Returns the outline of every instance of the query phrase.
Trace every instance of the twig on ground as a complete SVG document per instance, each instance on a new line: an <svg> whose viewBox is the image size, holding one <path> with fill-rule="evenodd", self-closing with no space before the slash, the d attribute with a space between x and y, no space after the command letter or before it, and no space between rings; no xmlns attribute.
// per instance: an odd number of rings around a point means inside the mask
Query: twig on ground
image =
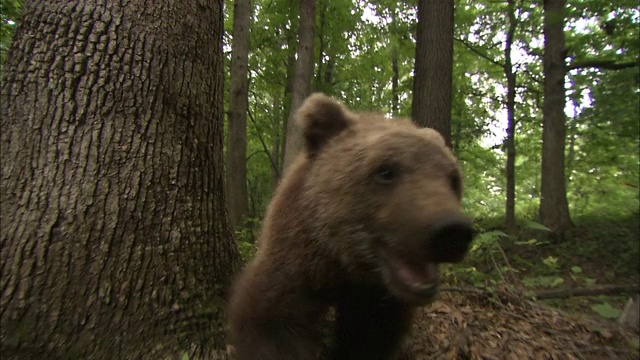
<svg viewBox="0 0 640 360"><path fill-rule="evenodd" d="M507 256L502 247L498 243L498 248L508 269L513 269ZM517 280L514 274L510 272L509 271L510 279L512 282L512 284L517 284Z"/></svg>
<svg viewBox="0 0 640 360"><path fill-rule="evenodd" d="M577 296L609 295L614 294L624 294L640 292L640 287L636 285L615 285L611 286L604 286L588 288L563 289L557 290L551 290L539 291L534 294L534 297L539 300L544 299L561 298L565 298Z"/></svg>
<svg viewBox="0 0 640 360"><path fill-rule="evenodd" d="M489 296L493 294L487 290L486 290L479 288L473 288L451 287L444 287L439 290L445 292L473 293L479 295L485 295Z"/></svg>

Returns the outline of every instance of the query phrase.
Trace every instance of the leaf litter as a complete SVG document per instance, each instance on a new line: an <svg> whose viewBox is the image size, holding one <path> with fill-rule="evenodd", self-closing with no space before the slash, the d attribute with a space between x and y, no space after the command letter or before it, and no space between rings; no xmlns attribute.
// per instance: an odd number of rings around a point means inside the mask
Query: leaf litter
<svg viewBox="0 0 640 360"><path fill-rule="evenodd" d="M498 291L492 294L472 291L462 294L443 291L435 302L416 311L412 337L405 350L404 359L479 359L483 360L504 359L510 360L531 359L537 360L610 359L640 359L640 351L637 344L639 335L613 322L564 313L541 302L530 301L506 291Z"/></svg>

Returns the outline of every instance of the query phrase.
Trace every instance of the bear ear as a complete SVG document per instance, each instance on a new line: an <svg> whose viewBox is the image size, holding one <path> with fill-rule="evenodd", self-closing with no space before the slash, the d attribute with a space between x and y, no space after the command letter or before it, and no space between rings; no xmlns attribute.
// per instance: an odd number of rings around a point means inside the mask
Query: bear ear
<svg viewBox="0 0 640 360"><path fill-rule="evenodd" d="M332 98L320 93L315 93L306 99L297 112L297 122L303 132L306 144L306 148L309 154L313 154L320 150L330 139L336 136L351 125L353 121L353 115L340 103Z"/></svg>
<svg viewBox="0 0 640 360"><path fill-rule="evenodd" d="M431 128L422 128L419 130L422 134L422 135L439 145L444 146L446 146L446 143L442 135L437 131Z"/></svg>

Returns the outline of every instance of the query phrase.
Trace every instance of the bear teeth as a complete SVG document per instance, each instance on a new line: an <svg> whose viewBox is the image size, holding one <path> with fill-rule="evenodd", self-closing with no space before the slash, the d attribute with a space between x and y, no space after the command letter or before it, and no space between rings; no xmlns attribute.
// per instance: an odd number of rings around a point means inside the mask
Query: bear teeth
<svg viewBox="0 0 640 360"><path fill-rule="evenodd" d="M423 291L430 290L436 287L436 284L432 283L412 283L411 286L412 288Z"/></svg>

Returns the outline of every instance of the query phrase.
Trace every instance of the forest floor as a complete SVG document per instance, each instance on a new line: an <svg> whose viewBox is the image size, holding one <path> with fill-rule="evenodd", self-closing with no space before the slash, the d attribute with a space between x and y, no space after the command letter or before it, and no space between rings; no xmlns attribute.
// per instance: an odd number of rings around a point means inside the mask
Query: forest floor
<svg viewBox="0 0 640 360"><path fill-rule="evenodd" d="M460 267L474 268L475 278L465 278L464 271L446 274L438 300L418 311L409 350L416 359L640 359L640 334L618 324L616 320L627 301L640 284L640 237L637 215L620 221L583 219L562 242L524 241L520 245L506 246L473 253ZM636 289L632 291L598 293L588 296L557 296L544 300L535 300L535 294L542 291L570 289L596 289L613 285L622 285ZM529 240L538 236L529 231L525 231L516 238ZM476 276L482 270L487 277Z"/></svg>
<svg viewBox="0 0 640 360"><path fill-rule="evenodd" d="M617 359L639 359L638 334L620 326L615 322L594 318L587 315L573 314L539 303L514 296L506 292L501 293L495 292L491 297L479 293L455 294L443 292L439 300L427 307L419 309L415 320L410 350L414 359Z"/></svg>

